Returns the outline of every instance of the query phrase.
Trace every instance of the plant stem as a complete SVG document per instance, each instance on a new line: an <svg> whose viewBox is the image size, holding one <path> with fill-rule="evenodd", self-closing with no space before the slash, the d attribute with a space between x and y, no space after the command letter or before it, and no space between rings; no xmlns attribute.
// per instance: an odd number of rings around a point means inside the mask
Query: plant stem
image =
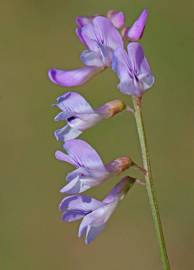
<svg viewBox="0 0 194 270"><path fill-rule="evenodd" d="M150 162L145 131L143 120L143 115L141 109L141 99L139 98L133 97L133 102L135 110L135 116L138 133L141 150L142 154L143 164L144 167L147 172L145 176L146 184L146 188L149 200L149 202L153 219L153 221L156 233L159 245L161 260L163 265L163 269L166 270L170 270L170 266L166 248L165 243L165 241L160 216L156 195L154 190L153 181Z"/></svg>

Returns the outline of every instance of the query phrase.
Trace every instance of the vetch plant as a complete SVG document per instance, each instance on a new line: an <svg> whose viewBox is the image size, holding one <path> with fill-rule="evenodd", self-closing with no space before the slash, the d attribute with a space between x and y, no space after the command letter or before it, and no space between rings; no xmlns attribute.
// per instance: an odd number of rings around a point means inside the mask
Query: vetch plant
<svg viewBox="0 0 194 270"><path fill-rule="evenodd" d="M101 159L95 150L87 143L82 140L76 138L87 129L104 119L107 119L124 110L125 106L121 101L117 100L111 101L96 109L95 109L78 93L69 91L58 98L55 105L62 111L55 117L55 121L65 121L66 125L55 132L56 140L64 142L63 146L66 153L60 151L56 151L55 156L57 160L63 161L72 164L76 169L66 176L67 184L61 190L62 193L72 194L63 199L59 207L62 212L62 216L63 220L69 222L82 219L79 229L79 237L85 236L85 243L89 244L102 230L117 206L120 200L124 198L131 187L136 183L143 183L146 189L148 197L161 256L162 265L164 270L170 270L170 266L167 253L156 195L153 184L153 180L143 118L142 105L143 94L153 86L155 80L149 64L142 47L138 41L143 37L148 15L147 10L143 10L135 22L129 28L125 24L125 17L122 11L109 10L106 16L99 15L91 16L80 16L76 18L76 33L79 39L85 47L85 50L81 53L80 58L84 66L75 70L50 69L48 74L51 81L56 84L63 87L70 87L82 85L98 73L102 71L106 68L112 68L113 72L117 75L119 80L118 89L124 94L131 96L133 103L133 109L126 105L127 110L133 113L136 121L137 129L141 150L143 165L143 169L139 166L128 156L118 158L106 164ZM104 199L100 201L85 195L79 194L102 183L113 175L118 175L132 166L139 168L143 173L146 181L136 179L130 176L123 177L120 181Z"/></svg>

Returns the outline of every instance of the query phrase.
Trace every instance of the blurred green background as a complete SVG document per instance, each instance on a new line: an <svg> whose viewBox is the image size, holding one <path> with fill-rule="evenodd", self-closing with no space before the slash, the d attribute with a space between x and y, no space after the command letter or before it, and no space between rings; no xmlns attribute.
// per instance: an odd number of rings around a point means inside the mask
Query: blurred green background
<svg viewBox="0 0 194 270"><path fill-rule="evenodd" d="M193 213L194 199L193 163L194 147L194 88L193 62L194 58L194 21L193 16L194 2L190 0L184 1L166 1L84 0L80 1L50 0L9 0L1 2L0 21L1 33L0 52L1 56L0 72L1 76L0 105L0 126L1 130L0 149L1 178L0 201L1 224L0 229L0 269L5 270L32 270L75 269L86 270L109 269L152 270L161 269L159 254L145 191L143 187L137 185L131 191L112 217L103 233L90 246L85 246L82 240L77 238L78 223L70 224L63 223L60 219L60 214L57 207L61 197L59 190L64 183L65 174L72 170L71 166L57 162L54 158L54 151L61 148L52 135L54 130L61 125L52 122L57 110L51 107L56 97L67 90L50 83L47 77L47 70L52 67L65 68L80 67L79 54L83 48L75 35L75 24L74 20L77 15L91 15L97 13L104 13L109 9L116 9L125 11L128 26L145 6L149 11L149 22L142 42L156 78L156 84L144 97L144 112L154 176L172 270L194 269L194 217ZM107 162L121 155L130 154L137 162L141 163L135 123L132 115L125 112L112 119L102 123L84 133L81 138L92 144L102 156L103 160ZM74 89L80 92L96 107L112 99L119 98L130 103L130 98L120 94L116 87L117 79L110 69L81 87ZM116 178L87 193L101 199L117 180ZM131 175L139 175L136 171L131 170Z"/></svg>

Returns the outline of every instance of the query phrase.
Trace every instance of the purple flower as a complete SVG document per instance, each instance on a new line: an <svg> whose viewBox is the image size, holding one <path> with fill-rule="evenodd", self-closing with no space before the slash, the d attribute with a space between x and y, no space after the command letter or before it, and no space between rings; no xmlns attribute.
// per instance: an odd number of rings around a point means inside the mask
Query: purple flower
<svg viewBox="0 0 194 270"><path fill-rule="evenodd" d="M76 140L71 140L67 141L64 145L64 150L68 153L66 154L60 151L56 151L55 155L56 159L69 163L77 168L66 176L67 184L61 190L62 193L73 194L82 192L100 184L107 179L113 175L119 174L123 171L134 165L133 161L128 157L122 157L115 160L105 165L101 159L98 154L90 145L83 141L78 139Z"/></svg>
<svg viewBox="0 0 194 270"><path fill-rule="evenodd" d="M123 111L125 107L122 101L116 100L112 101L105 104L99 108L95 110L91 107L89 103L78 93L74 92L69 92L57 98L57 103L55 106L62 110L55 118L55 121L65 120L68 123L63 128L56 130L55 134L56 140L64 142L68 140L73 139L77 137L85 130L93 126L100 121L111 117L117 113Z"/></svg>
<svg viewBox="0 0 194 270"><path fill-rule="evenodd" d="M97 16L92 19L85 20L77 19L78 27L76 30L76 32L81 42L86 46L86 50L82 52L80 57L85 66L79 69L66 71L66 70L51 69L48 74L51 81L61 86L68 87L81 85L83 84L96 74L101 71L106 67L111 66L112 62L113 51L118 48L123 48L123 42L122 38L120 34L109 19L102 16Z"/></svg>
<svg viewBox="0 0 194 270"><path fill-rule="evenodd" d="M147 20L148 14L147 10L145 8L141 13L140 15L130 28L126 28L125 31L125 37L126 37L133 41L138 41L143 35Z"/></svg>
<svg viewBox="0 0 194 270"><path fill-rule="evenodd" d="M116 49L114 53L113 62L112 68L117 74L120 80L118 87L122 93L129 95L141 97L146 90L152 87L154 83L154 76L152 75L150 67L146 58L145 58L143 49L140 44L135 42L128 43L128 54L124 49L120 48Z"/></svg>
<svg viewBox="0 0 194 270"><path fill-rule="evenodd" d="M85 243L88 244L95 239L98 234L103 230L108 220L114 211L118 204L120 200L124 198L128 191L133 185L135 183L136 179L127 176L121 179L121 180L112 190L105 198L102 202L88 196L82 195L69 196L63 199L59 205L59 209L63 212L62 217L64 221L70 222L78 220L82 218L83 219L80 225L79 230L78 236L81 237L85 235Z"/></svg>

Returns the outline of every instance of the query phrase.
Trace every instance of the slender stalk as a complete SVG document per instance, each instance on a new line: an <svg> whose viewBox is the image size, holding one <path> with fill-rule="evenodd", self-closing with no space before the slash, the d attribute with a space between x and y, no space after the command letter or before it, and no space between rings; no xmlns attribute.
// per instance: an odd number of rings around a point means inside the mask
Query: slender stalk
<svg viewBox="0 0 194 270"><path fill-rule="evenodd" d="M170 270L170 266L166 248L165 243L165 241L160 216L156 195L154 189L153 181L150 162L145 131L143 120L143 115L141 109L141 100L138 98L133 97L133 102L135 110L135 116L139 139L142 154L143 164L144 167L147 172L145 176L146 184L146 188L149 200L149 202L153 219L153 221L156 233L159 245L161 260L163 265L163 269L166 270Z"/></svg>

